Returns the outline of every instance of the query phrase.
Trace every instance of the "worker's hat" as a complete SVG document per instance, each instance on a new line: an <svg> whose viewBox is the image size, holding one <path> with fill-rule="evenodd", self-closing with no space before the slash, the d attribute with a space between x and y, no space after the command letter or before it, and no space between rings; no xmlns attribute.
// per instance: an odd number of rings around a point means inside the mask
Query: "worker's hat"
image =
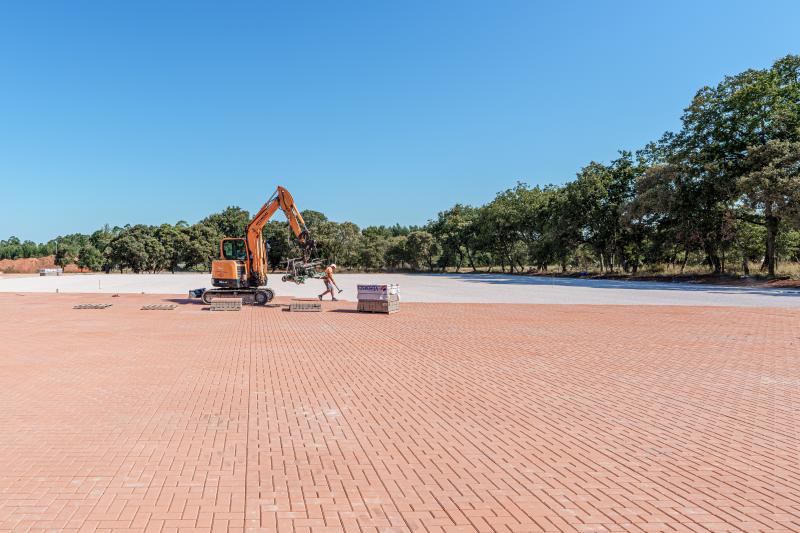
<svg viewBox="0 0 800 533"><path fill-rule="evenodd" d="M334 263L332 263L331 262L330 267L336 269L337 267L338 266Z"/></svg>

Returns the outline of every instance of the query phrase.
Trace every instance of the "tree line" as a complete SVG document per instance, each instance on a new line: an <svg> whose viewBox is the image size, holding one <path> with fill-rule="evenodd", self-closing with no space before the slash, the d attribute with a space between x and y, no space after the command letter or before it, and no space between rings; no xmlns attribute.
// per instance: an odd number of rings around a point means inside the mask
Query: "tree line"
<svg viewBox="0 0 800 533"><path fill-rule="evenodd" d="M622 150L610 163L590 162L565 184L531 187L521 182L481 206L456 205L421 226L372 226L361 228L351 222L334 222L318 211L302 212L323 257L345 268L372 270L392 269L435 270L498 268L510 272L537 270L632 272L701 265L711 272L737 271L748 275L753 264L773 276L779 263L800 261L800 56L788 55L765 69L753 69L722 79L716 86L700 88L682 114L681 127L635 151ZM186 223L105 227L89 235L71 234L40 244L12 237L0 242L0 258L35 257L54 254L58 264L74 263L92 270L149 271L207 269L219 252L219 238L241 236L251 215L239 207L229 207L192 225ZM270 221L264 231L273 268L299 254L285 222Z"/></svg>

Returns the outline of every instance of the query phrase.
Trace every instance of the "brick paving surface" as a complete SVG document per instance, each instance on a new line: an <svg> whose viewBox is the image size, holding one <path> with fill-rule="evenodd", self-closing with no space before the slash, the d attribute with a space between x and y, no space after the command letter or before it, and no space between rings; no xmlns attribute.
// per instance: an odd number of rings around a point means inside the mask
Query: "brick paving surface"
<svg viewBox="0 0 800 533"><path fill-rule="evenodd" d="M289 313L280 308L246 308L240 313L211 313L192 303L170 311L140 311L145 303L170 303L166 298L143 296L2 294L0 308L0 529L206 531L213 529L315 532L352 531L799 531L800 520L800 310L741 308L407 304L395 316L353 314L354 303L326 304L324 313ZM73 310L78 303L114 303L108 310Z"/></svg>

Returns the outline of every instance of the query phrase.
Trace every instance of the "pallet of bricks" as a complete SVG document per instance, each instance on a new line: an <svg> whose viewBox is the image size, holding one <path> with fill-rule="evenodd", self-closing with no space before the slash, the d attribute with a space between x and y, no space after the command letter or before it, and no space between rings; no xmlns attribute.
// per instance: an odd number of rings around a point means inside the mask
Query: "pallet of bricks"
<svg viewBox="0 0 800 533"><path fill-rule="evenodd" d="M376 285L357 285L358 302L357 309L360 312L383 313L389 314L399 311L400 304L399 297L399 288L397 284L380 284Z"/></svg>

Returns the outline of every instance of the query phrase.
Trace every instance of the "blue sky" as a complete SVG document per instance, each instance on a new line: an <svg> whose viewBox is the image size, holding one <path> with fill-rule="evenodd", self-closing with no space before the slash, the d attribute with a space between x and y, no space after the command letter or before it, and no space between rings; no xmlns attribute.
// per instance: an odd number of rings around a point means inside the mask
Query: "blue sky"
<svg viewBox="0 0 800 533"><path fill-rule="evenodd" d="M419 224L455 203L482 204L518 180L534 183L562 183L590 160L609 161L619 149L636 149L678 125L681 112L698 88L750 67L763 68L787 53L800 53L800 2L635 2L429 1L399 2L95 2L3 3L0 7L0 178L3 210L0 219L0 239L10 235L42 241L64 233L92 231L103 224L193 222L230 204L255 211L279 183L291 190L301 208L322 210L333 219L368 224Z"/></svg>

